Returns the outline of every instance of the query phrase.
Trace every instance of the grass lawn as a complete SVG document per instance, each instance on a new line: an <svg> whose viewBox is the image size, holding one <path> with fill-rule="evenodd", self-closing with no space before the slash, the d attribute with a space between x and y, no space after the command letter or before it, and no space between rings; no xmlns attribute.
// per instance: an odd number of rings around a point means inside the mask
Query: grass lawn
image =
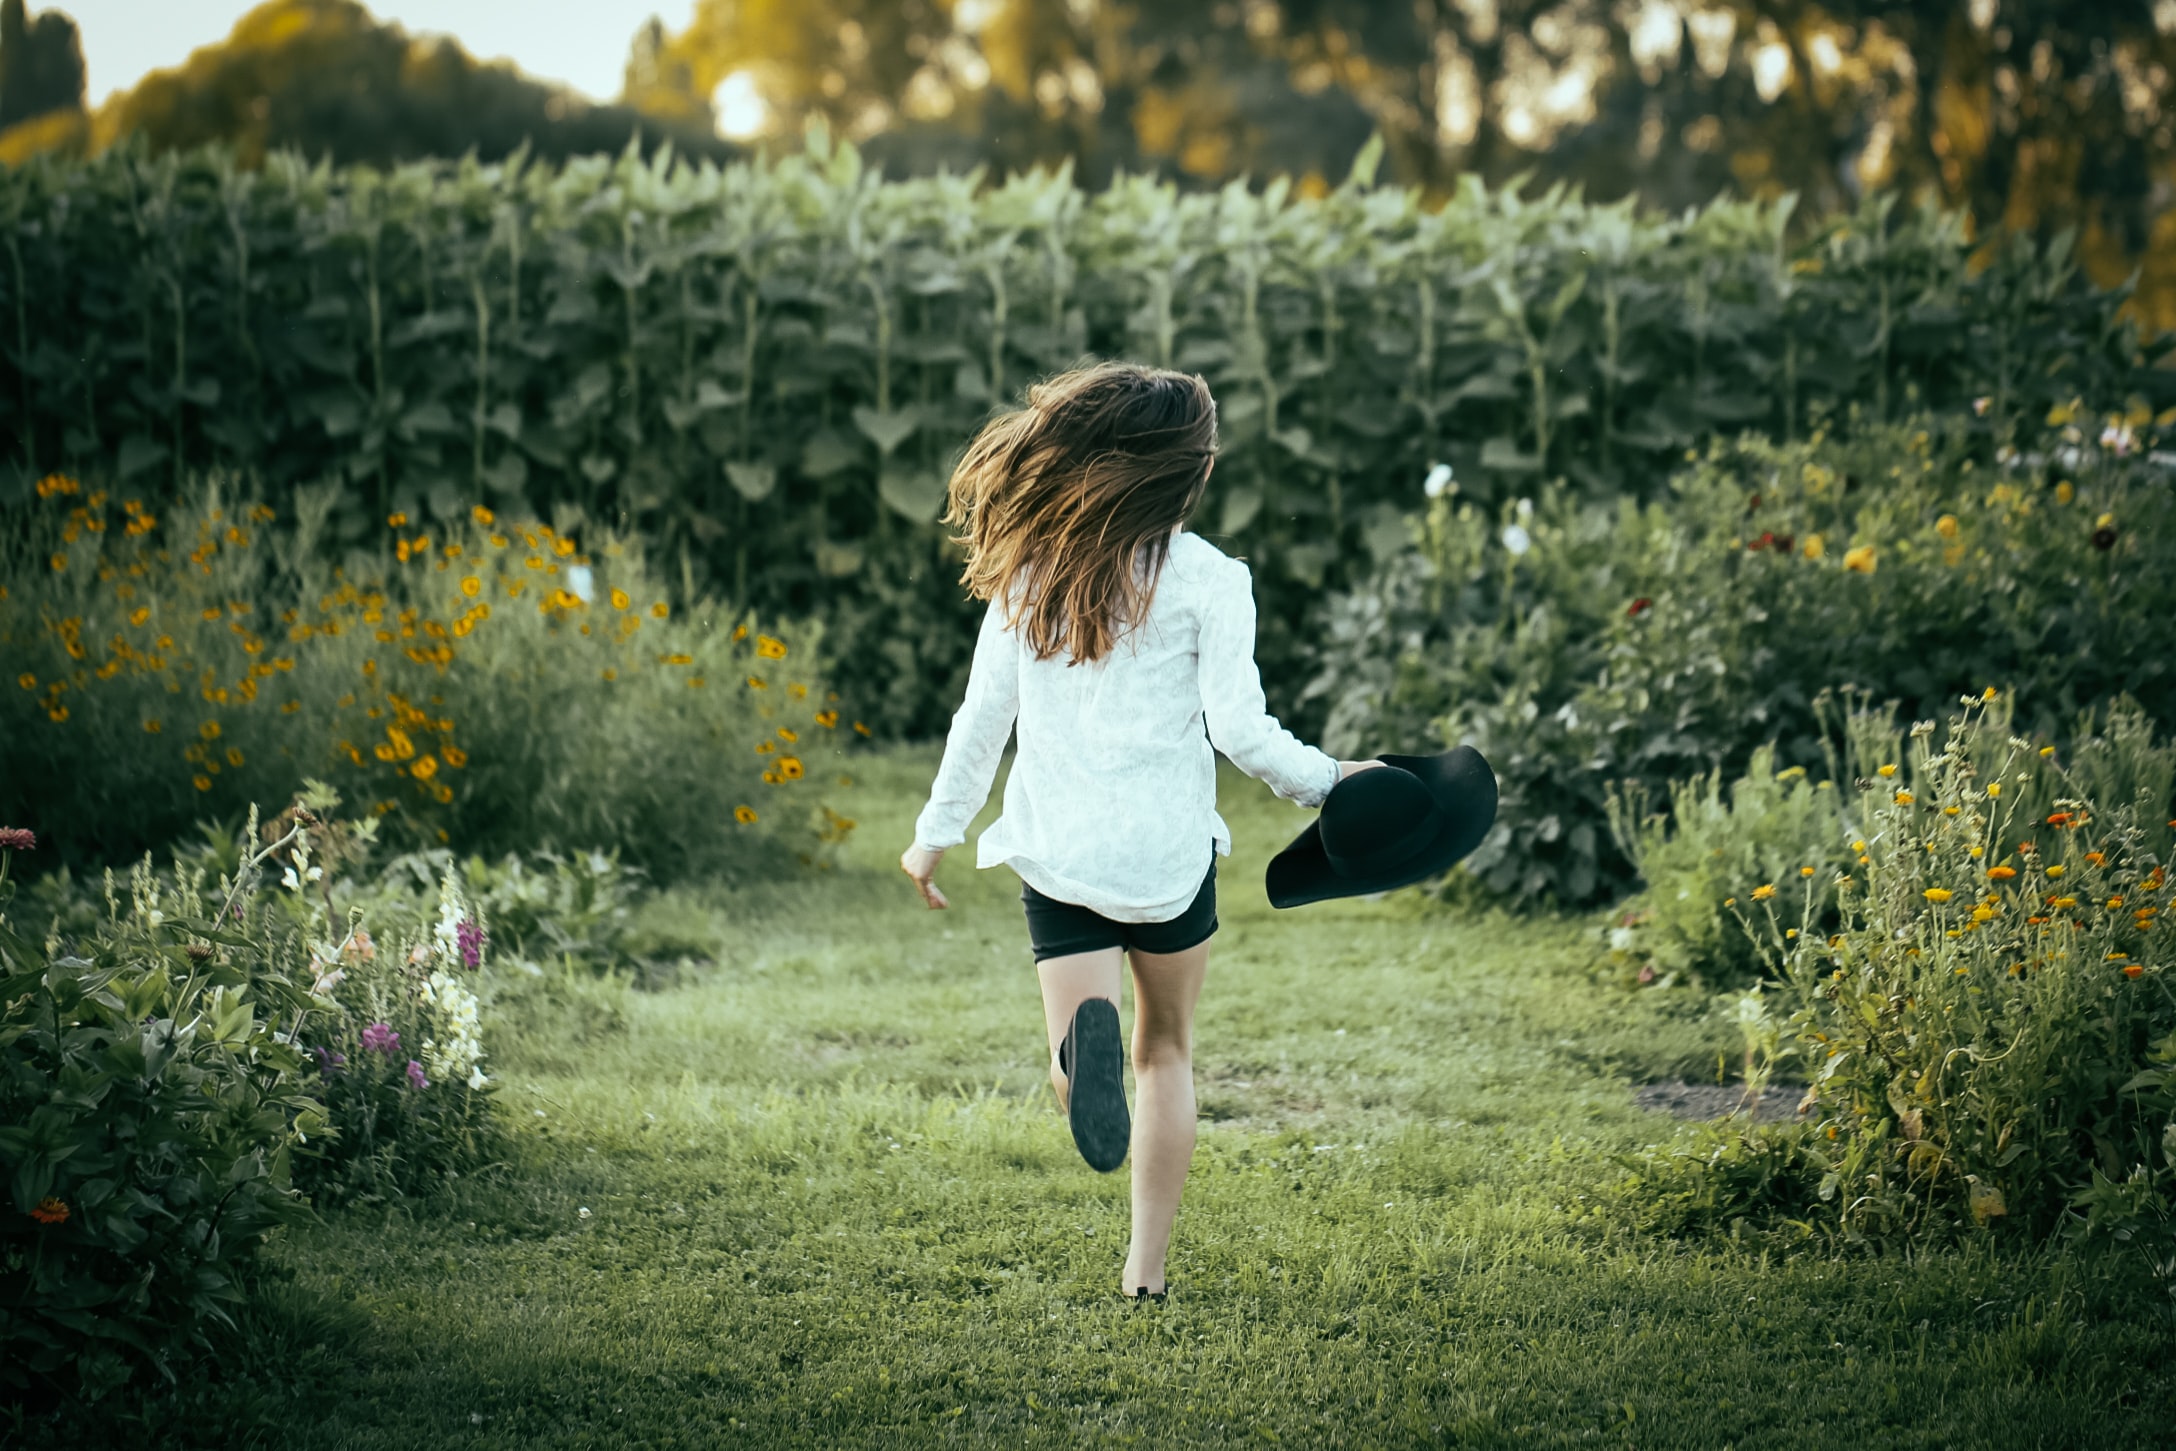
<svg viewBox="0 0 2176 1451"><path fill-rule="evenodd" d="M1082 1166L1047 1090L1035 984L1013 879L956 851L939 875L954 910L926 913L893 867L936 756L916 748L857 762L860 829L840 870L785 890L698 898L727 924L715 967L663 992L574 984L523 1030L484 1023L517 1147L508 1169L427 1204L338 1216L277 1246L287 1276L252 1319L253 1361L156 1417L140 1442L309 1447L1258 1446L2025 1447L2166 1445L2176 1403L2166 1291L2132 1262L2027 1259L1984 1252L1847 1262L1598 1237L1567 1222L1570 1198L1609 1173L1607 1155L1672 1135L1677 1123L1631 1106L1628 1082L1704 1072L1735 1045L1682 1003L1593 986L1582 925L1455 913L1411 894L1273 913L1261 896L1261 866L1307 816L1230 772L1223 793L1235 834L1196 1047L1205 1126L1170 1260L1171 1302L1136 1309L1114 1291L1126 1233L1126 1176Z"/></svg>

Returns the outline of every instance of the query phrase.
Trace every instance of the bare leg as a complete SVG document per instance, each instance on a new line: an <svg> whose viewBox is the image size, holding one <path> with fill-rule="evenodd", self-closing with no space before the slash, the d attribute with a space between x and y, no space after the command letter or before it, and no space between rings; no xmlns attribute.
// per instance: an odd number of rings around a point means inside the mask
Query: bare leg
<svg viewBox="0 0 2176 1451"><path fill-rule="evenodd" d="M1171 1232L1196 1141L1196 1104L1191 1058L1193 1016L1205 975L1210 943L1206 942L1177 954L1132 953L1136 1006L1133 1042L1136 1100L1131 1148L1133 1233L1120 1286L1127 1295L1142 1287L1156 1294L1165 1290L1165 1260Z"/></svg>
<svg viewBox="0 0 2176 1451"><path fill-rule="evenodd" d="M1122 950L1115 947L1095 951L1045 959L1037 964L1043 995L1050 1060L1050 1076L1061 1110L1068 1106L1067 1082L1058 1065L1058 1050L1070 1028L1074 1013L1082 1001L1100 996L1118 1006L1121 990L1120 971Z"/></svg>

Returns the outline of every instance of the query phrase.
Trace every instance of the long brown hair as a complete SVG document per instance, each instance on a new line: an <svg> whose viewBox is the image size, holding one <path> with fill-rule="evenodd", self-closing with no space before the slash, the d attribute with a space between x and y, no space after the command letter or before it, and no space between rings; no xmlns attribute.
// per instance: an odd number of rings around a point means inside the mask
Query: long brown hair
<svg viewBox="0 0 2176 1451"><path fill-rule="evenodd" d="M967 548L963 582L976 599L1006 599L1009 624L1018 626L1038 661L1066 651L1074 664L1102 660L1123 629L1145 617L1175 529L1201 501L1216 443L1215 405L1205 381L1195 375L1108 361L1065 373L1027 389L1025 406L992 420L976 436L950 479L946 522L962 530L953 540Z"/></svg>

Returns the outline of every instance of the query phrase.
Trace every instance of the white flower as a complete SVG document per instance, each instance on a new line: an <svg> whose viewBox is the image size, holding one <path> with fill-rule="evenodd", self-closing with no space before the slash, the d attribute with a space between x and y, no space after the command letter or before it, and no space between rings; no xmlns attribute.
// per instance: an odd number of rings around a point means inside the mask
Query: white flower
<svg viewBox="0 0 2176 1451"><path fill-rule="evenodd" d="M474 1068L471 1072L466 1084L473 1090L479 1090L487 1085L489 1081L479 1068Z"/></svg>
<svg viewBox="0 0 2176 1451"><path fill-rule="evenodd" d="M565 567L566 587L586 604L594 601L594 581L592 568L585 565L576 564Z"/></svg>
<svg viewBox="0 0 2176 1451"><path fill-rule="evenodd" d="M1635 943L1635 932L1630 926L1618 926L1611 930L1609 936L1609 945L1613 951L1629 951Z"/></svg>
<svg viewBox="0 0 2176 1451"><path fill-rule="evenodd" d="M1431 468L1425 478L1423 488L1425 496L1431 500L1440 497L1452 486L1453 470L1449 464L1437 462Z"/></svg>
<svg viewBox="0 0 2176 1451"><path fill-rule="evenodd" d="M1528 531L1517 523L1505 527L1502 533L1502 541L1506 549L1515 556L1523 556L1531 547L1532 542Z"/></svg>
<svg viewBox="0 0 2176 1451"><path fill-rule="evenodd" d="M1533 505L1529 498L1522 497L1516 502L1515 512L1519 523L1523 524L1530 523L1533 515Z"/></svg>

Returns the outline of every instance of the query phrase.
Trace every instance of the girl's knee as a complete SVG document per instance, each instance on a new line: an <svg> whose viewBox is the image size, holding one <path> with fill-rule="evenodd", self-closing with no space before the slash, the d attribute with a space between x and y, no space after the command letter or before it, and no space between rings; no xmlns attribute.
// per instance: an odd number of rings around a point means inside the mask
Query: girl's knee
<svg viewBox="0 0 2176 1451"><path fill-rule="evenodd" d="M1157 1037L1138 1038L1133 1046L1132 1059L1136 1073L1151 1069L1190 1069L1191 1057L1191 1046L1188 1040Z"/></svg>

